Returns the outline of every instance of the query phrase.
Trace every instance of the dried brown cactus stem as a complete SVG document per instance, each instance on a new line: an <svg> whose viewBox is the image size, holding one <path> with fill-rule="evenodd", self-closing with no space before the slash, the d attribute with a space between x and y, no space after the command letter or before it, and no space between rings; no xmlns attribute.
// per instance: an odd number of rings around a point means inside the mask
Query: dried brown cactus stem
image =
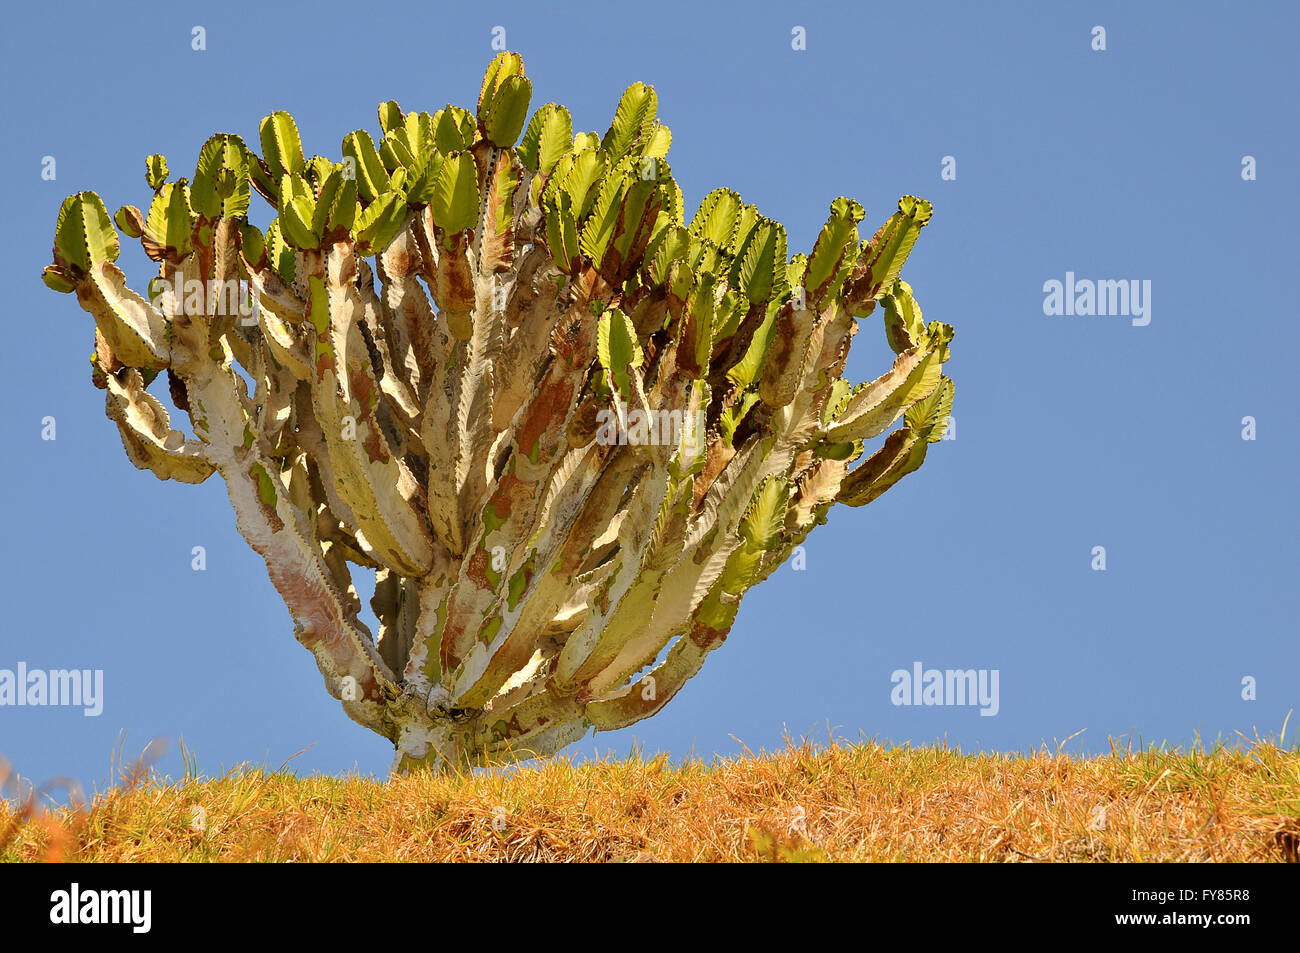
<svg viewBox="0 0 1300 953"><path fill-rule="evenodd" d="M185 379L196 414L205 424L203 431L209 459L225 479L240 533L265 560L272 581L295 621L295 637L314 655L331 693L342 700L344 710L356 721L389 737L393 731L386 709L401 693L395 678L374 649L372 636L359 621L346 595L338 589L300 510L291 504L277 464L262 455L255 441L246 441L248 422L238 391L244 384L230 369L209 364L206 373L192 375Z"/></svg>

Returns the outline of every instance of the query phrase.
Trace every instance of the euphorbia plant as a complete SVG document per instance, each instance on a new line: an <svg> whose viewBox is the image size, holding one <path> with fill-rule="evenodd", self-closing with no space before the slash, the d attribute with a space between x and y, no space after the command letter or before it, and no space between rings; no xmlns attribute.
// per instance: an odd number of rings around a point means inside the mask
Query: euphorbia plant
<svg viewBox="0 0 1300 953"><path fill-rule="evenodd" d="M261 121L260 155L236 135L216 134L203 147L192 179L170 180L163 156L147 159L148 211L125 205L112 218L95 192L79 192L62 203L46 284L75 296L96 321L93 373L133 464L163 478L198 484L217 471L226 483L241 533L264 560L306 646L349 716L394 742L397 769L452 767L549 753L589 730L625 727L661 709L729 633L743 593L778 568L836 501L863 506L919 466L947 423L954 390L942 372L952 328L925 322L899 271L932 209L910 195L869 241L860 241L861 205L840 197L810 253L788 257L785 230L725 188L709 193L690 220L666 159L671 133L658 121L654 88L638 83L624 92L607 133L573 132L569 111L549 103L527 117L532 85L517 54L503 53L489 65L474 113L451 105L432 114L380 105L378 137L360 129L343 138L341 160L304 156L293 118L279 111ZM852 337L879 303L895 363L879 379L855 387L841 377ZM118 265L119 230L139 241L160 270L145 297L128 288ZM362 622L353 568L373 573L377 635ZM146 389L165 370L173 404L190 417L192 437L174 428L165 406ZM249 220L253 191L275 212L264 231ZM903 422L857 467L863 445Z"/></svg>

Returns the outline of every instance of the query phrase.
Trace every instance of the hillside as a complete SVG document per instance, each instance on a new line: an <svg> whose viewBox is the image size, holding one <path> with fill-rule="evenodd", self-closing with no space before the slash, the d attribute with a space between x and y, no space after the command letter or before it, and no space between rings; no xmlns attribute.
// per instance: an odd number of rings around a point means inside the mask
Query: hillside
<svg viewBox="0 0 1300 953"><path fill-rule="evenodd" d="M1300 751L1258 742L1209 750L1121 750L1088 759L1047 752L1030 755L964 754L948 748L891 748L878 745L790 746L784 750L711 763L632 759L578 764L564 760L464 777L336 778L239 768L217 779L164 780L146 773L96 797L87 810L56 810L29 815L11 803L0 803L0 861L484 861L511 860L643 861L826 860L841 861L1296 861L1300 856Z"/></svg>

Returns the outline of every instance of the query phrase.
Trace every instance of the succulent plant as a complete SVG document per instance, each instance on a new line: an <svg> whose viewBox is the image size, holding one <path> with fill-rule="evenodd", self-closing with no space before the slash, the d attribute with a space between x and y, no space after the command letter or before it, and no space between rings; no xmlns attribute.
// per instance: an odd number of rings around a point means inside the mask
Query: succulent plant
<svg viewBox="0 0 1300 953"><path fill-rule="evenodd" d="M532 88L519 55L503 52L488 66L475 112L449 105L431 114L382 103L377 136L361 128L343 138L340 161L304 155L294 119L277 111L260 123L260 155L237 135L215 134L202 148L192 180L171 180L164 156L147 158L148 212L124 205L112 218L95 192L73 194L61 206L46 285L75 296L96 322L93 374L132 463L162 478L199 484L215 472L226 482L241 534L259 554L333 694L351 718L392 740L396 770L443 769L547 754L588 732L629 726L661 709L730 633L742 595L780 566L836 502L864 506L918 466L947 424L954 388L942 372L953 330L923 317L900 271L932 209L909 195L870 240L860 240L861 205L839 197L809 255L788 256L785 229L726 188L708 194L688 223L654 89L639 82L624 92L606 134L575 132L567 109L548 103L527 117ZM879 304L894 364L878 379L854 387L842 377L852 336ZM119 231L138 240L159 269L146 297L130 289L118 265ZM373 571L377 634L363 623L353 570ZM192 436L179 430L149 384L165 370L172 404L190 417ZM255 191L275 213L265 230L249 221ZM864 446L903 420L861 464Z"/></svg>

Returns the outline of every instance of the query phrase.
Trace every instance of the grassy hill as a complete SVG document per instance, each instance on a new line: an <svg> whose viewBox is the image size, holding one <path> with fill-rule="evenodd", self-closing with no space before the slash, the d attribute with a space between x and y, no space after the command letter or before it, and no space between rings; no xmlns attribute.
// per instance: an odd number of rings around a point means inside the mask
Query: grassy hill
<svg viewBox="0 0 1300 953"><path fill-rule="evenodd" d="M636 861L839 860L904 861L1297 861L1300 857L1300 750L1258 741L1230 748L1124 750L1089 759L1048 752L1031 755L963 754L953 749L809 744L728 760L673 764L663 757L577 764L561 759L510 770L488 771L462 777L336 778L238 768L219 778L169 782L144 772L95 797L87 808L34 811L30 806L0 801L0 861L480 861L525 860Z"/></svg>

